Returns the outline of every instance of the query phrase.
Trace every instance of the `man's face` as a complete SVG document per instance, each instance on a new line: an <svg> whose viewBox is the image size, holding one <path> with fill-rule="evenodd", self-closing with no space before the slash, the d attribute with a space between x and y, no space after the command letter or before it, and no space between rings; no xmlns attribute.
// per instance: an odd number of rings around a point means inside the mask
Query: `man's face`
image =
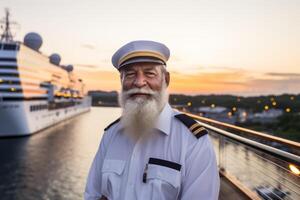
<svg viewBox="0 0 300 200"><path fill-rule="evenodd" d="M164 106L168 101L168 93L166 89L169 82L169 72L163 73L162 66L152 63L139 63L128 66L121 70L121 76L122 90L119 96L119 102L123 110L121 122L126 130L125 132L134 138L138 138L142 135L146 135L151 132L155 125L158 117Z"/></svg>
<svg viewBox="0 0 300 200"><path fill-rule="evenodd" d="M169 82L169 72L163 73L161 66L156 64L150 63L139 63L128 66L121 70L121 76L122 90L119 96L119 102L123 110L122 115L121 122L128 133L135 138L139 137L139 136L148 132L147 130L152 130L155 125L157 118L159 114L162 110L164 106L168 101L168 93L166 89Z"/></svg>
<svg viewBox="0 0 300 200"><path fill-rule="evenodd" d="M165 75L164 77L160 65L153 63L137 63L126 67L126 68L121 71L121 79L122 87L123 91L127 91L131 89L137 88L138 89L149 89L155 92L160 91L161 91L163 81L166 81L168 85L168 82ZM134 99L138 97L143 98L149 98L150 96L149 94L141 92L131 94L130 98Z"/></svg>

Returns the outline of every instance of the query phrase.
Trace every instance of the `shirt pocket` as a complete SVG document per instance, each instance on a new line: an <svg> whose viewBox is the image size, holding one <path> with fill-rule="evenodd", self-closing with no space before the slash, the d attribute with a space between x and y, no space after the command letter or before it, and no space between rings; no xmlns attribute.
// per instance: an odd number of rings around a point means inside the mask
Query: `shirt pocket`
<svg viewBox="0 0 300 200"><path fill-rule="evenodd" d="M119 197L121 186L122 176L125 166L125 161L121 160L117 160L105 159L103 163L102 171L101 172L102 176L101 187L101 193L107 197L109 199L119 199Z"/></svg>
<svg viewBox="0 0 300 200"><path fill-rule="evenodd" d="M150 192L149 197L153 197L149 199L155 200L153 199L162 200L177 199L180 189L181 176L180 171L164 166L149 164L148 163L147 176L147 181L146 183L147 191L146 193Z"/></svg>

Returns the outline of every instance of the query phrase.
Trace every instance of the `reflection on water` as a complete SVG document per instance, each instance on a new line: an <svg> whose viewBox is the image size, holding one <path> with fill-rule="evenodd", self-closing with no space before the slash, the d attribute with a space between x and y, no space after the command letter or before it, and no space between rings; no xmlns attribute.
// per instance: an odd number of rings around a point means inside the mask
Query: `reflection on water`
<svg viewBox="0 0 300 200"><path fill-rule="evenodd" d="M97 149L105 126L119 117L121 112L119 108L92 108L90 112L86 113L64 122L29 137L7 138L0 138L0 191L1 199L20 199L24 200L29 199L82 199L87 174L93 158Z"/></svg>

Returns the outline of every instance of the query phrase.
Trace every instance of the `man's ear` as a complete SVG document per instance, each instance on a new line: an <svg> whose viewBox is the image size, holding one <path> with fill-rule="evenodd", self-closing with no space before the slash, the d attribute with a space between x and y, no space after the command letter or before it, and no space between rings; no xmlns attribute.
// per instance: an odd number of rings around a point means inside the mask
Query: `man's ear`
<svg viewBox="0 0 300 200"><path fill-rule="evenodd" d="M123 72L121 70L119 76L120 74L120 82L122 83Z"/></svg>
<svg viewBox="0 0 300 200"><path fill-rule="evenodd" d="M165 79L167 86L169 86L170 78L170 74L171 73L167 72L165 74Z"/></svg>

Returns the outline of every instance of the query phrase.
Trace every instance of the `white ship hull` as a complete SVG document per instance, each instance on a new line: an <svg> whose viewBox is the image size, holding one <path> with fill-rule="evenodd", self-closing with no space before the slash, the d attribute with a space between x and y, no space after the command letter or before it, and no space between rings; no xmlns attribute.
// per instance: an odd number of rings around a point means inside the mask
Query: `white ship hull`
<svg viewBox="0 0 300 200"><path fill-rule="evenodd" d="M0 137L19 136L29 135L56 124L62 121L82 113L90 110L91 101L90 97L85 97L80 104L64 108L50 110L48 109L43 109L32 111L32 106L37 105L47 105L48 102L44 100L38 101L16 101L0 102Z"/></svg>
<svg viewBox="0 0 300 200"><path fill-rule="evenodd" d="M83 81L73 70L73 65L60 65L61 57L57 54L53 54L49 57L40 52L39 48L42 43L41 37L35 33L26 34L24 43L13 41L9 31L8 20L9 13L6 13L6 31L1 35L0 42L0 137L7 136L18 136L29 135L67 119L89 110L91 105L91 98L85 95L85 85Z"/></svg>

